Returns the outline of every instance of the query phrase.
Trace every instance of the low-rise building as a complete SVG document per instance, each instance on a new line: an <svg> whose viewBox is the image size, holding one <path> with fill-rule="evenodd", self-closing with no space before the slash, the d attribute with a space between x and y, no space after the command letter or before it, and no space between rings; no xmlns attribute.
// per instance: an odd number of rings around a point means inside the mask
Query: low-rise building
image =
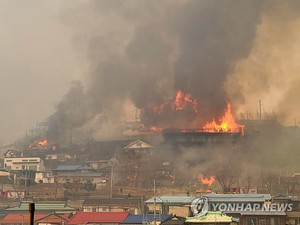
<svg viewBox="0 0 300 225"><path fill-rule="evenodd" d="M137 214L142 213L143 209L143 198L103 198L101 199L87 199L82 203L82 207L84 212L130 212L130 214Z"/></svg>
<svg viewBox="0 0 300 225"><path fill-rule="evenodd" d="M5 157L4 160L4 168L11 171L22 171L26 170L31 171L45 171L44 161L39 157Z"/></svg>

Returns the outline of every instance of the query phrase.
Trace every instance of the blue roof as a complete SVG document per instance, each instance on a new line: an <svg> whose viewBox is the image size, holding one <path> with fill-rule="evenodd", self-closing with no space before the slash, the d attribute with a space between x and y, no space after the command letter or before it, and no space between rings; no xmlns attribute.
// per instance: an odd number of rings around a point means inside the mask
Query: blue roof
<svg viewBox="0 0 300 225"><path fill-rule="evenodd" d="M154 220L154 215L152 214L145 214L143 215L128 215L126 219L121 223L124 224L141 224L146 222L150 222ZM163 222L171 218L172 216L173 215L165 214L157 214L156 216L156 220L159 221Z"/></svg>

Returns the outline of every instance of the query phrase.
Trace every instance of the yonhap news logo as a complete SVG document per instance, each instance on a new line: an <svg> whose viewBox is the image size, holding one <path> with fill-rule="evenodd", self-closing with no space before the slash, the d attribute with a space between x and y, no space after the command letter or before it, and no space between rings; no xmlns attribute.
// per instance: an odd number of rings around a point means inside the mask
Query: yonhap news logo
<svg viewBox="0 0 300 225"><path fill-rule="evenodd" d="M201 197L203 198L196 198L192 201L191 206L191 211L193 215L196 215L201 213L204 214L208 212L209 205L208 204L208 199L205 197Z"/></svg>
<svg viewBox="0 0 300 225"><path fill-rule="evenodd" d="M210 202L209 203L208 198L204 197L200 197L202 198L196 198L192 201L191 206L191 211L193 215L201 214L205 214L208 210L215 211L229 212L248 211L260 211L281 212L289 212L293 210L293 203L268 203L270 202L264 203L251 203L247 202L239 203L228 203L222 202L224 203Z"/></svg>

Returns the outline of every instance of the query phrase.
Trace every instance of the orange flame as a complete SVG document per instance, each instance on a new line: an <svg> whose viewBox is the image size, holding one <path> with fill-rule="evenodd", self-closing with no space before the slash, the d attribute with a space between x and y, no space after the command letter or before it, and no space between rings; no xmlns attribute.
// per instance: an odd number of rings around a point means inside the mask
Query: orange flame
<svg viewBox="0 0 300 225"><path fill-rule="evenodd" d="M209 177L198 177L198 180L204 185L211 186L215 181L215 176L211 176Z"/></svg>
<svg viewBox="0 0 300 225"><path fill-rule="evenodd" d="M153 126L149 129L151 129L151 131L156 132L161 132L163 129L159 127Z"/></svg>
<svg viewBox="0 0 300 225"><path fill-rule="evenodd" d="M46 140L38 140L33 142L29 147L30 149L37 148L46 148L48 144L48 140L44 139Z"/></svg>
<svg viewBox="0 0 300 225"><path fill-rule="evenodd" d="M153 112L157 114L161 114L164 110L169 109L178 111L186 109L190 104L193 108L194 113L198 114L198 107L197 100L185 94L183 91L179 90L178 90L176 94L174 102L167 102L160 105L148 104L148 106Z"/></svg>
<svg viewBox="0 0 300 225"><path fill-rule="evenodd" d="M176 94L175 101L173 104L174 104L175 110L182 110L186 108L188 104L192 104L194 109L194 112L197 113L198 113L198 109L197 100L187 96L180 90L178 90Z"/></svg>
<svg viewBox="0 0 300 225"><path fill-rule="evenodd" d="M223 116L222 116L217 123L215 119L207 123L202 128L208 132L242 132L243 134L244 126L236 123L231 111L231 106L229 102L227 104L227 107Z"/></svg>

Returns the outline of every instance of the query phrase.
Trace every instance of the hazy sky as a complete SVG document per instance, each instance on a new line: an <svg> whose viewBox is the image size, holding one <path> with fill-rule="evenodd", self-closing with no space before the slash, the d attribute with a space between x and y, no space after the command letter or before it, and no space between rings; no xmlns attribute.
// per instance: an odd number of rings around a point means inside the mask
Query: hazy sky
<svg viewBox="0 0 300 225"><path fill-rule="evenodd" d="M1 34L0 43L0 88L1 92L0 99L1 104L0 115L0 143L8 143L14 141L16 137L20 137L26 134L26 129L30 129L35 127L37 121L42 121L54 111L54 107L60 100L64 94L68 91L71 81L78 79L82 76L84 70L84 66L74 49L72 38L72 34L66 25L62 23L63 11L62 1L51 0L41 1L32 1L2 0L0 3L0 30Z"/></svg>

